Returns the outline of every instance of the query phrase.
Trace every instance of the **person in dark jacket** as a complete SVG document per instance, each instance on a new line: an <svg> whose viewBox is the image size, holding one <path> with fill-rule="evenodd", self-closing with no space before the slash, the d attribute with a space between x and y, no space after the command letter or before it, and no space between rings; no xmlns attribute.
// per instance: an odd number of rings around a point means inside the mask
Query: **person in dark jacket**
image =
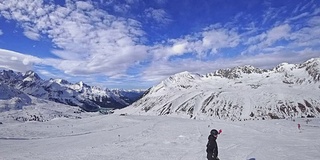
<svg viewBox="0 0 320 160"><path fill-rule="evenodd" d="M213 129L212 131L211 129L210 135L208 137L207 150L206 148L207 155L207 159L210 160L219 160L218 155L218 148L216 140L218 136L219 132L215 129Z"/></svg>

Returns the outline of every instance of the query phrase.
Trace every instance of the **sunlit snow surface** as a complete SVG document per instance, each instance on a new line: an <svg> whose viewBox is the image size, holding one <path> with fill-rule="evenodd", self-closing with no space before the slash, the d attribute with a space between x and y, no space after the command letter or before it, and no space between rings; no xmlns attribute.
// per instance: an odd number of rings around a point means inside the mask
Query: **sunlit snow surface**
<svg viewBox="0 0 320 160"><path fill-rule="evenodd" d="M82 119L64 118L57 118L44 122L22 122L8 121L0 125L0 159L9 160L15 159L32 160L38 159L45 160L77 160L81 159L86 160L206 160L206 154L205 149L208 134L212 128L221 129L223 132L219 136L217 141L219 146L219 156L221 160L296 160L319 159L320 155L320 140L319 136L320 130L320 119L313 119L307 124L305 119L287 120L243 121L197 120L174 117L160 116L150 116L128 115L124 116L116 115L96 115L85 115ZM298 130L297 123L301 123L301 130ZM1 112L1 117L5 114Z"/></svg>

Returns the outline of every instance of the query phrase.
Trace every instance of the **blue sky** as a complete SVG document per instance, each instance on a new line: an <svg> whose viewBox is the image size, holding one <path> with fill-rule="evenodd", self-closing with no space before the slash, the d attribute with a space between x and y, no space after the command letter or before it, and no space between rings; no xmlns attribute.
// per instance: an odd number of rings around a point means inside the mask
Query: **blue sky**
<svg viewBox="0 0 320 160"><path fill-rule="evenodd" d="M311 58L320 57L320 2L316 0L248 0L243 1L235 0L98 0L94 1L56 0L1 0L0 5L0 69L10 69L15 71L24 72L28 70L35 70L43 79L56 78L62 78L74 83L82 80L87 84L110 88L139 89L145 89L151 87L171 75L185 71L202 74L211 73L218 69L223 69L241 65L251 65L255 67L271 69L281 62L294 63L301 63Z"/></svg>

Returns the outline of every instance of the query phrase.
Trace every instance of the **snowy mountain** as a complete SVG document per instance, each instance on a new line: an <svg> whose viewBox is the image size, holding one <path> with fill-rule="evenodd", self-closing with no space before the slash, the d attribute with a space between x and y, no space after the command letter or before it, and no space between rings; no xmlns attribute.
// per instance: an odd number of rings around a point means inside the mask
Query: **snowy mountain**
<svg viewBox="0 0 320 160"><path fill-rule="evenodd" d="M62 79L58 79L42 80L34 71L29 71L24 74L17 72L2 70L4 71L0 71L0 82L3 88L10 91L2 91L4 98L9 96L14 97L15 94L5 95L8 93L15 92L19 95L18 93L24 94L32 96L39 98L73 106L78 106L86 111L98 111L100 107L105 108L115 108L119 109L129 105L133 102L140 98L144 91L123 91L104 89L99 88L94 86L90 86L82 82L74 84ZM9 103L19 108L22 104L17 104Z"/></svg>
<svg viewBox="0 0 320 160"><path fill-rule="evenodd" d="M31 103L31 99L29 96L22 92L5 84L0 83L0 112L7 111L14 109L22 109L23 106L32 104Z"/></svg>
<svg viewBox="0 0 320 160"><path fill-rule="evenodd" d="M187 72L179 73L168 78L157 85L149 89L143 97L130 106L118 111L121 113L136 114L159 115L175 115L184 116L192 118L214 118L234 120L259 119L271 119L295 117L320 117L320 58L313 58L301 64L293 64L283 63L270 70L261 69L250 66L237 67L230 69L219 70L205 75L194 74Z"/></svg>

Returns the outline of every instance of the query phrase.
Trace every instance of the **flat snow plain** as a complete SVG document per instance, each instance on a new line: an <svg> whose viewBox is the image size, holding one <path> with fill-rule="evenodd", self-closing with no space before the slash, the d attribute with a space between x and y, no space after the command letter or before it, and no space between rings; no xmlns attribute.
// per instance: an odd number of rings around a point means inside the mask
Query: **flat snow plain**
<svg viewBox="0 0 320 160"><path fill-rule="evenodd" d="M33 160L37 159L46 160L206 160L206 146L208 134L212 128L221 129L223 131L219 136L217 140L219 148L219 159L224 160L311 160L320 159L320 119L313 119L307 124L305 119L287 120L241 121L236 122L216 120L197 120L163 116L142 116L134 115L120 116L115 114L113 115L89 116L85 118L79 119L56 118L46 122L13 122L0 124L0 160ZM298 130L297 123L301 123L301 130Z"/></svg>

